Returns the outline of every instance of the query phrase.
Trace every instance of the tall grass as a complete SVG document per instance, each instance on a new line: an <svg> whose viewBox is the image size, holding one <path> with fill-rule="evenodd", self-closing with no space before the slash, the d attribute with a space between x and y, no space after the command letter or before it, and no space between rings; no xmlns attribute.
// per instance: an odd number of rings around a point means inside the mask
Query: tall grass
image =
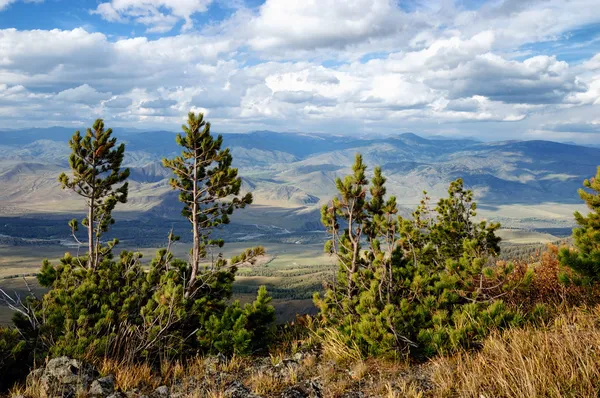
<svg viewBox="0 0 600 398"><path fill-rule="evenodd" d="M475 398L488 397L597 397L600 389L600 307L587 310L575 310L557 317L551 326L535 329L513 329L500 333L494 333L485 340L482 350L475 353L464 352L450 358L444 358L433 361L432 379L436 387L433 395L437 397L471 397Z"/></svg>

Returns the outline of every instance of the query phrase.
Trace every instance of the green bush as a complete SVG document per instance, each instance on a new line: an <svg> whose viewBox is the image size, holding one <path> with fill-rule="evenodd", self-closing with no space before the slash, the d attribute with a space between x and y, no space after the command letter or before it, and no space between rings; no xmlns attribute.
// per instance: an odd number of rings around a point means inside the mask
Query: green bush
<svg viewBox="0 0 600 398"><path fill-rule="evenodd" d="M26 342L15 328L10 328L0 327L0 391L3 391L11 386L17 380L27 374L29 362L29 354Z"/></svg>
<svg viewBox="0 0 600 398"><path fill-rule="evenodd" d="M580 189L579 194L581 198L586 204L590 211L587 217L578 212L575 212L575 218L579 227L573 230L573 238L575 250L564 248L560 251L559 256L560 261L563 266L567 266L575 271L582 277L582 281L574 281L577 282L596 282L600 281L600 168L599 166L595 177L584 181L584 186L588 190Z"/></svg>
<svg viewBox="0 0 600 398"><path fill-rule="evenodd" d="M394 356L409 353L416 355L430 355L477 345L490 329L504 327L522 322L522 317L497 300L498 284L502 285L501 292L523 282L507 278L511 268L491 268L491 259L498 255L500 239L494 234L500 225L474 221L476 207L472 193L464 189L462 180L456 180L450 185L447 198L441 199L432 211L429 206L429 200L426 196L409 221L397 216L398 210L394 196L386 199L385 179L376 167L370 187L365 176L366 167L358 154L351 176L335 181L340 195L322 209L322 220L332 239L326 243L326 250L337 257L339 265L336 281L328 285L323 296L315 295L321 318L326 325L338 328L352 344L358 344L364 354Z"/></svg>
<svg viewBox="0 0 600 398"><path fill-rule="evenodd" d="M244 207L252 202L251 193L238 198L241 184L228 149L221 149L222 137L214 138L203 116L189 113L187 126L182 126L186 136L177 135L176 141L182 146L182 155L163 162L174 174L170 184L180 191L184 217L190 222L194 239L189 262L175 259L170 252L173 243L179 239L170 233L168 247L159 251L147 270L142 267L140 254L123 251L117 260L112 254L118 239L102 244L100 238L114 222L111 213L117 203L126 203L128 170L119 171L125 148L121 143L115 150L116 138L111 138L112 130L104 130L104 123L99 119L83 138L77 131L70 142L72 150L69 162L73 176L69 178L64 172L59 178L64 188L69 188L87 199L88 215L81 224L88 230L88 252L79 258L66 254L56 266L45 260L37 280L51 290L39 301L31 303L39 323L38 327L28 328L23 320L17 322L33 344L36 356L112 357L122 360L154 362L166 358L181 358L199 353L215 352L246 354L265 348L273 334L274 312L267 290L261 287L255 302L242 308L237 302L229 304L238 265L253 263L257 256L264 254L264 248L249 249L228 261L218 252L225 242L209 238L214 228L227 223L234 210ZM105 158L90 157L90 148L104 148ZM76 241L79 223L73 221L68 224Z"/></svg>
<svg viewBox="0 0 600 398"><path fill-rule="evenodd" d="M274 310L270 303L271 298L264 287L259 290L256 302L241 308L238 302L229 305L236 267L226 260L218 261L210 270L206 268L197 276L202 282L193 296L185 297L185 275L189 273L189 263L175 259L165 250L160 250L147 271L142 268L139 254L125 252L116 260L107 255L94 271L79 263L79 259L66 255L56 267L45 264L39 279L45 283L51 282L50 291L43 297L38 316L44 318L39 337L45 344L45 349L53 356L65 355L79 357L91 355L97 357L107 356L121 359L154 361L162 357L179 358L200 353L248 354L262 348L262 344L269 341L269 331L274 321ZM253 257L261 252L252 252Z"/></svg>

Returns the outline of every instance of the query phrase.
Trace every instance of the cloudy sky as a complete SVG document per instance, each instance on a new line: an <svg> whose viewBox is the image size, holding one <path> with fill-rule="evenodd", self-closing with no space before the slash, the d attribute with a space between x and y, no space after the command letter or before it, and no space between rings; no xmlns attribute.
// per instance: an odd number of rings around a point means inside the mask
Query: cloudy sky
<svg viewBox="0 0 600 398"><path fill-rule="evenodd" d="M84 126L103 116L109 126L177 130L189 109L205 111L216 132L243 132L260 129L343 134L393 134L409 131L425 135L469 136L487 140L518 138L600 143L600 0L138 0L0 0L0 129L36 126Z"/></svg>

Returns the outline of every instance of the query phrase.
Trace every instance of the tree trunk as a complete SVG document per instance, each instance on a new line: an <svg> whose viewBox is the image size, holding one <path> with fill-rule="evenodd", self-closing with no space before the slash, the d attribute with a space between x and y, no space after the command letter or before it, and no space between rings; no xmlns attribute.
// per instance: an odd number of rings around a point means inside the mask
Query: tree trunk
<svg viewBox="0 0 600 398"><path fill-rule="evenodd" d="M92 197L90 200L88 215L88 268L94 269L96 265L94 261L95 257L94 252L94 235L93 231L94 227L94 204L95 206L93 195L94 197L94 191L92 188Z"/></svg>
<svg viewBox="0 0 600 398"><path fill-rule="evenodd" d="M186 293L186 298L190 294L196 279L199 262L199 247L200 243L199 239L198 212L198 207L197 194L198 190L197 175L197 165L198 161L196 148L194 148L194 155L193 188L192 214L193 236L192 261L190 279L188 285L188 290Z"/></svg>

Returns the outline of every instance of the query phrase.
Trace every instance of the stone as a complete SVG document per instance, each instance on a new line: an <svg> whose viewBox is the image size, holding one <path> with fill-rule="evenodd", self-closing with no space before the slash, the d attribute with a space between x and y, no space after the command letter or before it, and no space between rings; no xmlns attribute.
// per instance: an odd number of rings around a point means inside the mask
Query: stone
<svg viewBox="0 0 600 398"><path fill-rule="evenodd" d="M246 387L242 383L238 381L232 381L227 388L224 393L224 398L261 398L254 394Z"/></svg>
<svg viewBox="0 0 600 398"><path fill-rule="evenodd" d="M115 388L115 380L114 376L110 375L105 377L97 379L91 385L88 394L93 397L104 397L108 396L114 392Z"/></svg>
<svg viewBox="0 0 600 398"><path fill-rule="evenodd" d="M150 398L169 398L170 396L170 392L168 387L166 386L161 386L157 388L150 394Z"/></svg>
<svg viewBox="0 0 600 398"><path fill-rule="evenodd" d="M306 381L293 386L289 387L281 393L281 398L322 398L322 394L320 385L314 381Z"/></svg>
<svg viewBox="0 0 600 398"><path fill-rule="evenodd" d="M45 369L42 367L43 368L38 368L33 370L27 375L26 380L26 384L30 386L32 386L36 384L40 381Z"/></svg>
<svg viewBox="0 0 600 398"><path fill-rule="evenodd" d="M48 362L40 378L40 397L45 398L55 397L68 398L74 397L81 392L86 392L94 379L98 375L92 366L82 361L65 357L53 358Z"/></svg>
<svg viewBox="0 0 600 398"><path fill-rule="evenodd" d="M281 398L309 398L310 396L302 387L298 386L292 386L283 391L281 395Z"/></svg>
<svg viewBox="0 0 600 398"><path fill-rule="evenodd" d="M342 395L341 398L363 398L365 397L364 393L363 393L359 391L350 391L352 392L347 392Z"/></svg>
<svg viewBox="0 0 600 398"><path fill-rule="evenodd" d="M124 394L120 392L115 392L106 397L107 398L126 398L128 397Z"/></svg>

